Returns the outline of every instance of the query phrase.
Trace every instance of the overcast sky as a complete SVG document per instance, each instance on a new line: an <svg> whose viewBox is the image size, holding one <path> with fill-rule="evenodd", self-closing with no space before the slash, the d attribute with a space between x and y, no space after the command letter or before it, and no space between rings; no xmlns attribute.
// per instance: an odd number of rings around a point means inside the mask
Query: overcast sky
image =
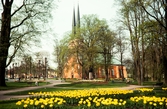
<svg viewBox="0 0 167 109"><path fill-rule="evenodd" d="M72 26L73 8L75 7L76 11L79 3L80 15L80 19L84 15L96 14L100 19L105 19L107 20L110 27L114 27L116 25L111 24L112 22L110 21L114 21L117 17L118 6L115 3L116 0L57 0L60 2L56 2L57 8L56 5L52 12L53 16L53 18L50 24L52 31L50 34L44 36L44 37L47 36L47 38L41 38L42 46L41 48L37 48L37 50L34 46L34 48L36 52L39 51L47 52L49 56L48 55L48 60L51 67L54 68L56 66L53 61L54 60L53 53L54 49L54 45L55 45L53 40L58 39L58 40L62 39L65 33L72 30ZM20 3L22 2L17 2Z"/></svg>
<svg viewBox="0 0 167 109"><path fill-rule="evenodd" d="M98 15L100 19L104 19L103 18L109 21L115 19L116 17L116 7L114 3L114 0L60 0L59 4L58 2L58 7L53 12L53 24L54 32L57 33L58 37L58 38L62 38L65 32L70 31L72 27L73 8L74 7L75 7L77 11L77 6L79 3L80 13L80 18L84 15L94 14Z"/></svg>
<svg viewBox="0 0 167 109"><path fill-rule="evenodd" d="M116 18L118 14L117 13L118 9L117 6L114 1L116 0L59 0L59 2L55 4L57 4L57 8L54 9L52 13L53 14L53 18L51 24L52 32L56 35L52 35L48 36L51 37L44 40L42 40L43 45L41 49L44 51L50 52L48 53L51 55L52 55L54 47L54 43L53 41L54 39L58 39L58 40L62 39L66 32L71 31L72 27L73 9L74 6L76 10L77 13L77 7L79 3L80 14L80 18L84 15L95 14L101 19L106 19L111 28L113 26L110 21L114 21ZM50 66L53 67L56 65L53 62L53 58L55 57L50 56Z"/></svg>

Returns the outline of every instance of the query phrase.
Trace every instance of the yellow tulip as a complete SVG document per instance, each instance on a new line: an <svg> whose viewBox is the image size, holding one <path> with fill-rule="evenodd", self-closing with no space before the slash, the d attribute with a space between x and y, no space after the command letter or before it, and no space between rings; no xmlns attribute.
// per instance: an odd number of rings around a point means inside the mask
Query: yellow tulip
<svg viewBox="0 0 167 109"><path fill-rule="evenodd" d="M26 108L27 108L28 105L26 104L25 103L23 107Z"/></svg>
<svg viewBox="0 0 167 109"><path fill-rule="evenodd" d="M44 108L44 105L41 105L41 108Z"/></svg>
<svg viewBox="0 0 167 109"><path fill-rule="evenodd" d="M63 102L58 102L58 105L61 105L62 103Z"/></svg>
<svg viewBox="0 0 167 109"><path fill-rule="evenodd" d="M159 102L159 105L163 105L163 103L161 102Z"/></svg>
<svg viewBox="0 0 167 109"><path fill-rule="evenodd" d="M155 106L157 106L157 104L155 103L152 104Z"/></svg>
<svg viewBox="0 0 167 109"><path fill-rule="evenodd" d="M39 103L39 101L35 101L35 102L36 107Z"/></svg>
<svg viewBox="0 0 167 109"><path fill-rule="evenodd" d="M100 104L99 102L96 102L96 105L97 107L101 105Z"/></svg>
<svg viewBox="0 0 167 109"><path fill-rule="evenodd" d="M89 108L91 105L90 101L87 105Z"/></svg>
<svg viewBox="0 0 167 109"><path fill-rule="evenodd" d="M16 102L16 105L21 105L22 103L23 102L20 101Z"/></svg>
<svg viewBox="0 0 167 109"><path fill-rule="evenodd" d="M50 104L49 107L53 107L53 104Z"/></svg>

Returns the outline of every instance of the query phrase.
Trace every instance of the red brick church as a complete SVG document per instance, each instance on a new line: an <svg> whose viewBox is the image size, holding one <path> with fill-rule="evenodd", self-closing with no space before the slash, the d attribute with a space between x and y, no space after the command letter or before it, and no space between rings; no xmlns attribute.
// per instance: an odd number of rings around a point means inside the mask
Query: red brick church
<svg viewBox="0 0 167 109"><path fill-rule="evenodd" d="M90 73L89 77L84 77L84 73L82 71L82 66L78 65L80 64L78 62L77 64L76 57L70 57L68 60L68 61L65 68L64 67L63 74L63 78L72 78L81 79L86 78L90 79L92 76ZM121 64L117 59L113 59L112 62L113 63L109 66L108 70L109 74L108 73L109 78L115 78L120 79L118 78L122 79L122 77L127 78L127 74L126 67L122 65ZM105 71L103 67L100 67L94 71L95 75L95 78L105 78Z"/></svg>
<svg viewBox="0 0 167 109"><path fill-rule="evenodd" d="M85 78L90 79L92 78L92 74L90 72L89 77L85 77L84 73L83 72L82 67L78 62L76 57L74 56L70 56L72 57L69 57L64 69L63 68L63 73L62 77L65 78L72 78L81 79ZM111 64L108 69L108 77L111 78L116 78L118 79L124 77L122 78L127 78L127 74L126 67L120 63L117 59L113 58ZM103 67L102 66L94 70L94 74L96 79L101 78L105 78L105 71ZM78 4L77 15L77 20L76 22L75 15L75 8L73 11L73 16L72 29L74 29L77 24L76 24L77 22L80 26L80 17L79 6ZM75 35L75 30L73 30L73 31ZM72 42L75 43L75 41Z"/></svg>

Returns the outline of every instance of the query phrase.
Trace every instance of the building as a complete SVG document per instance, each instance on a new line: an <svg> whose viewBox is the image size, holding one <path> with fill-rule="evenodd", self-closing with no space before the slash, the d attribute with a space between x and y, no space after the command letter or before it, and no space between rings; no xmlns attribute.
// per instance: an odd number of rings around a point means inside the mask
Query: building
<svg viewBox="0 0 167 109"><path fill-rule="evenodd" d="M105 65L101 64L102 65L95 69L94 70L94 77L91 72L89 72L89 76L84 75L82 66L80 65L78 61L77 56L75 56L75 54L73 55L69 57L68 56L68 61L66 63L65 68L64 66L62 77L64 78L68 78L85 79L92 79L92 77L97 78L105 78L105 71L103 67ZM109 78L119 78L117 79L122 78L120 79L124 78L128 78L127 77L126 67L122 65L121 64L117 59L113 58L110 65L109 64L108 70L108 74ZM77 15L75 15L75 9L74 7L73 12L72 28L72 32L75 36L76 32L76 28L77 30L79 26L80 28L80 15L79 6L78 4L77 11ZM69 45L69 48L71 48L75 45L80 44L78 43L82 41L80 40L76 39L72 41L71 41Z"/></svg>

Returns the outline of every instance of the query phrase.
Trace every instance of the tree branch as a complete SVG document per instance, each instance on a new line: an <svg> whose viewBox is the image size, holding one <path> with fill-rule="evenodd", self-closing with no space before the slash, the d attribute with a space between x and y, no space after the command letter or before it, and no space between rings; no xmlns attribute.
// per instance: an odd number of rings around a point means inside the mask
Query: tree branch
<svg viewBox="0 0 167 109"><path fill-rule="evenodd" d="M165 25L163 25L163 23L157 18L154 15L151 14L146 10L146 8L143 6L142 2L141 5L145 12L150 16L159 22L157 21L162 27L166 29L167 27L165 27ZM141 2L141 1L140 1Z"/></svg>
<svg viewBox="0 0 167 109"><path fill-rule="evenodd" d="M5 5L4 6L4 1L2 0L1 1L3 8Z"/></svg>
<svg viewBox="0 0 167 109"><path fill-rule="evenodd" d="M23 19L18 25L11 27L11 30L18 27L24 23L30 16L29 15Z"/></svg>
<svg viewBox="0 0 167 109"><path fill-rule="evenodd" d="M20 7L11 14L11 18L14 14L15 16L15 12L16 13L21 9L23 9L21 8L25 5L23 3Z"/></svg>
<svg viewBox="0 0 167 109"><path fill-rule="evenodd" d="M13 53L9 58L9 60L7 64L6 63L6 68L9 64L10 66L10 64L15 56L15 55L21 46L21 44L19 44L19 45L14 47L14 52Z"/></svg>
<svg viewBox="0 0 167 109"><path fill-rule="evenodd" d="M18 25L11 27L11 30L18 27L23 24L26 20L37 15L38 13L34 14L33 16L29 14L28 13L27 17L24 18Z"/></svg>

